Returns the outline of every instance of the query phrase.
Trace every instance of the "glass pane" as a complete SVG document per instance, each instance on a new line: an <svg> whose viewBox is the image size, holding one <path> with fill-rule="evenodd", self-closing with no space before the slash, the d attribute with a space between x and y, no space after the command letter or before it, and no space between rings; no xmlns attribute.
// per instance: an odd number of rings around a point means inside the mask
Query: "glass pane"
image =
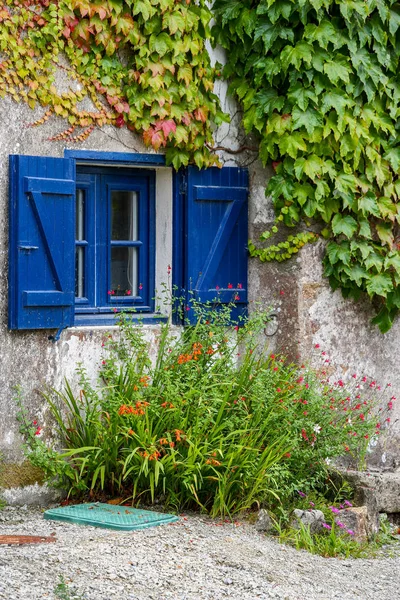
<svg viewBox="0 0 400 600"><path fill-rule="evenodd" d="M132 247L113 247L111 250L111 287L110 294L114 296L133 296L137 295L138 287L138 248Z"/></svg>
<svg viewBox="0 0 400 600"><path fill-rule="evenodd" d="M84 286L85 283L84 278L84 270L85 248L77 246L76 249L75 274L75 295L78 299L86 296Z"/></svg>
<svg viewBox="0 0 400 600"><path fill-rule="evenodd" d="M112 190L111 195L112 217L111 230L111 239L114 240L134 241L138 239L138 211L137 192L131 191Z"/></svg>
<svg viewBox="0 0 400 600"><path fill-rule="evenodd" d="M84 190L77 189L76 194L76 240L81 241L85 239L85 194Z"/></svg>

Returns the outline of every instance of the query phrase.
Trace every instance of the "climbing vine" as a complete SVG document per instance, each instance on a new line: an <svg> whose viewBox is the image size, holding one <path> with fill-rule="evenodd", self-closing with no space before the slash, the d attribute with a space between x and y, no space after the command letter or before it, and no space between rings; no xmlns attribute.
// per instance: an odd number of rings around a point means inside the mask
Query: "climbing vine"
<svg viewBox="0 0 400 600"><path fill-rule="evenodd" d="M259 138L259 154L264 164L272 164L275 172L266 190L274 202L277 225L295 226L306 223L308 230L288 237L286 241L264 248L250 243L251 254L265 260L288 258L308 241L315 239L317 230L328 241L324 258L324 271L334 289L340 287L344 295L357 299L365 292L377 307L377 315L373 320L383 332L388 330L400 308L400 143L398 138L400 123L400 3L388 0L216 0L214 7L217 22L214 30L217 42L227 49L227 62L223 73L230 81L230 88L243 105L243 123L247 132L255 132ZM265 240L276 232L276 227L260 236Z"/></svg>
<svg viewBox="0 0 400 600"><path fill-rule="evenodd" d="M145 144L156 149L165 148L168 163L177 168L192 162L202 167L217 163L217 157L211 152L213 127L227 118L221 111L213 91L214 80L218 73L211 65L204 43L210 36L209 25L212 16L205 0L20 0L3 0L0 5L0 98L8 94L17 102L26 101L32 109L39 105L44 107L44 114L33 124L40 125L55 114L68 121L68 126L52 139L68 142L84 141L95 128L109 124L127 128L142 135ZM76 84L67 86L61 91L56 81L61 69L68 80Z"/></svg>

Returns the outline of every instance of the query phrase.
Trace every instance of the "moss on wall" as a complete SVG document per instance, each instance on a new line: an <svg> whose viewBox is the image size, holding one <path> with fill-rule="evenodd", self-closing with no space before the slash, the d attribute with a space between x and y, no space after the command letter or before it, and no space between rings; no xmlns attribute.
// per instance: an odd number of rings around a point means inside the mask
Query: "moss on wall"
<svg viewBox="0 0 400 600"><path fill-rule="evenodd" d="M43 484L44 480L43 472L39 468L34 466L28 461L24 461L23 463L4 463L0 465L0 488L4 488L8 489L32 485L36 483Z"/></svg>

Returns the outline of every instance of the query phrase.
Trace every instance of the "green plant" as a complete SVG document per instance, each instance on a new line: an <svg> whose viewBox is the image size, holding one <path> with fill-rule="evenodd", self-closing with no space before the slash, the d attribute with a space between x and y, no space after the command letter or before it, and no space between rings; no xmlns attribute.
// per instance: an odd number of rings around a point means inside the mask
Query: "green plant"
<svg viewBox="0 0 400 600"><path fill-rule="evenodd" d="M124 127L142 135L145 144L155 149L166 148L166 160L176 168L191 161L201 167L219 162L211 149L213 144L212 133L213 126L227 119L220 109L212 88L219 71L211 66L205 43L210 36L211 13L205 0L99 0L92 2L85 0L20 0L4 0L0 5L0 47L2 54L0 78L0 98L9 95L17 102L26 102L32 109L39 105L45 108L45 114L33 124L41 125L52 116L63 117L69 126L51 139L72 143L84 141L96 127L112 124L119 128ZM55 78L58 69L72 82L67 90L60 91ZM89 108L83 108L81 102L89 100Z"/></svg>
<svg viewBox="0 0 400 600"><path fill-rule="evenodd" d="M352 557L357 558L364 556L367 547L367 543L361 544L356 541L350 536L339 529L333 523L329 531L319 534L310 534L310 527L305 527L303 523L299 523L299 527L295 528L291 527L284 529L277 528L279 539L282 543L286 543L292 545L297 549L304 549L313 554L318 554L325 557L334 557L338 556L346 558Z"/></svg>
<svg viewBox="0 0 400 600"><path fill-rule="evenodd" d="M250 254L264 260L287 260L307 242L316 240L319 234L328 241L324 258L324 272L334 289L341 288L344 295L356 299L363 293L367 294L377 308L378 314L373 320L384 333L389 329L400 307L400 266L399 241L400 147L398 143L398 114L400 106L398 29L400 24L399 7L391 1L359 0L344 2L304 0L297 3L280 0L216 0L213 8L216 16L215 41L227 49L228 60L223 72L230 82L230 89L243 105L243 128L259 137L259 155L264 164L272 163L275 172L268 184L266 194L272 197L276 213L276 224L292 227L301 224L312 231L301 231L270 247L261 248L249 242ZM278 230L275 226L260 237L265 240Z"/></svg>
<svg viewBox="0 0 400 600"><path fill-rule="evenodd" d="M128 314L118 316L119 332L104 339L104 355L99 372L100 382L96 387L90 382L82 365L78 369L80 380L78 394L67 381L63 391L46 393L45 397L56 424L61 450L42 438L43 431L28 415L19 396L21 432L25 435L27 455L32 462L43 469L49 481L68 489L70 494L101 494L130 496L133 502L162 498L165 504L178 508L199 506L213 515L232 514L265 501L283 501L301 487L307 490L323 488L327 475L327 459L346 453L356 455L364 452L370 435L378 435L371 399L365 399L361 411L360 396L341 382L329 383L304 366L286 365L284 359L265 352L262 333L268 315L256 312L236 328L229 328L230 307L205 310L192 304L199 317L196 325L185 329L179 334L167 323L161 327L156 360L151 363L143 327L132 324Z"/></svg>
<svg viewBox="0 0 400 600"><path fill-rule="evenodd" d="M83 600L83 595L77 595L75 592L71 591L63 576L59 576L59 582L55 588L54 593L55 597L59 600Z"/></svg>

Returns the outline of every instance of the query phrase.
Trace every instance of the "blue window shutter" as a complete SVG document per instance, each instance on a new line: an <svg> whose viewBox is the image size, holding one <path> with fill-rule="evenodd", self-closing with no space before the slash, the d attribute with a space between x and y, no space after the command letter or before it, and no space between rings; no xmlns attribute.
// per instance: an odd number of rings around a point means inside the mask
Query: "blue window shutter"
<svg viewBox="0 0 400 600"><path fill-rule="evenodd" d="M188 291L188 301L191 297L200 303L215 302L225 304L235 302L235 308L231 314L233 320L247 312L247 268L248 210L247 204L248 192L248 173L246 169L229 167L200 170L189 166L187 174L187 226L185 284ZM194 320L192 308L187 315L190 322Z"/></svg>
<svg viewBox="0 0 400 600"><path fill-rule="evenodd" d="M14 155L10 159L9 296L9 328L14 329L22 329L63 328L73 324L74 315L75 229L75 187L73 163L70 159Z"/></svg>

